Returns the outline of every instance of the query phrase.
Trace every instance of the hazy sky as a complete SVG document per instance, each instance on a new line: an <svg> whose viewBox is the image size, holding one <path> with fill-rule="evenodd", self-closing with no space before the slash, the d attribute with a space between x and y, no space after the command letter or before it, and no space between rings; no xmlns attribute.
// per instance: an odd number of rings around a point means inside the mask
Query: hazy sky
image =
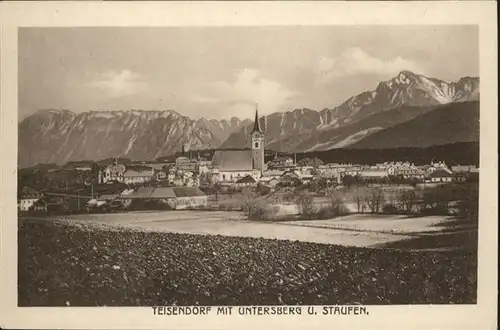
<svg viewBox="0 0 500 330"><path fill-rule="evenodd" d="M449 81L457 80L463 76L478 76L478 29L474 26L327 26L321 27L221 27L199 28L195 27L115 28L22 28L19 32L19 114L20 120L40 109L57 108L79 112L95 110L122 110L130 109L161 110L172 109L192 118L253 117L254 102L259 102L259 110L263 114L300 108L322 109L339 105L349 97L366 90L375 89L379 81L390 79L403 69Z"/></svg>

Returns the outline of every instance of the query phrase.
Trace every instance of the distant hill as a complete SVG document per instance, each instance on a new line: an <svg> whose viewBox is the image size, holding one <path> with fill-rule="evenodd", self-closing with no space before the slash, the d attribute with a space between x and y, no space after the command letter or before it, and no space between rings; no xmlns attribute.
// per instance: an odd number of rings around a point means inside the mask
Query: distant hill
<svg viewBox="0 0 500 330"><path fill-rule="evenodd" d="M436 106L411 106L403 105L393 109L379 112L357 122L331 130L322 130L308 138L306 138L298 145L297 149L309 151L322 150L328 150L334 148L345 148L361 140L367 136L389 127L411 120L436 108Z"/></svg>
<svg viewBox="0 0 500 330"><path fill-rule="evenodd" d="M432 160L437 161L443 161L450 165L468 164L479 165L479 142L461 142L451 144L430 146L422 148L416 147L406 147L386 149L351 149L343 148L297 154L297 161L306 157L311 158L317 157L325 162L340 163L367 164L372 165L386 161L391 161L395 160L404 161L408 161L417 165L429 164Z"/></svg>
<svg viewBox="0 0 500 330"><path fill-rule="evenodd" d="M378 131L350 146L350 148L357 149L381 149L407 147L426 147L434 145L442 145L460 142L479 142L479 102L475 101L473 102L452 103L446 105L440 106L433 110L406 122Z"/></svg>

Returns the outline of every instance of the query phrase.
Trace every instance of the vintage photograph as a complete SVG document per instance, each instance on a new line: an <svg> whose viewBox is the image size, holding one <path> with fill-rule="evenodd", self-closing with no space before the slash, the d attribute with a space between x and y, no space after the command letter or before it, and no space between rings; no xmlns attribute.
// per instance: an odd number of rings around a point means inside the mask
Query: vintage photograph
<svg viewBox="0 0 500 330"><path fill-rule="evenodd" d="M18 29L17 299L19 307L172 306L435 305L478 304L478 243L479 181L490 179L480 174L480 123L479 26L468 25L181 26L161 27L22 27Z"/></svg>

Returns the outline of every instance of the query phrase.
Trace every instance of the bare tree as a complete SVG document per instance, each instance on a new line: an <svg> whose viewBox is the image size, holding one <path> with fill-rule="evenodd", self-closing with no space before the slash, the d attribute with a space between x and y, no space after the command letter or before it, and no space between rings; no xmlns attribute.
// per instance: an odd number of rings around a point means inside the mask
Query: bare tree
<svg viewBox="0 0 500 330"><path fill-rule="evenodd" d="M242 199L241 206L243 211L246 215L248 218L256 213L257 207L259 202L257 198L257 194L251 190L247 188L245 188L242 192Z"/></svg>
<svg viewBox="0 0 500 330"><path fill-rule="evenodd" d="M215 196L217 201L219 200L219 196L220 192L222 189L222 185L220 181L216 180L217 181L214 181L213 185Z"/></svg>
<svg viewBox="0 0 500 330"><path fill-rule="evenodd" d="M365 201L372 213L377 213L381 211L384 204L385 198L382 189L378 188L372 188L370 192L365 198Z"/></svg>
<svg viewBox="0 0 500 330"><path fill-rule="evenodd" d="M416 204L417 198L415 191L412 189L410 190L404 190L399 194L398 198L398 202L401 209L402 210L406 212L412 212L415 204Z"/></svg>
<svg viewBox="0 0 500 330"><path fill-rule="evenodd" d="M356 188L354 194L354 200L356 204L358 213L364 213L365 211L366 204L365 201L367 194L367 192L365 188Z"/></svg>
<svg viewBox="0 0 500 330"><path fill-rule="evenodd" d="M327 192L327 196L329 200L330 205L333 212L337 215L345 213L347 213L347 210L344 204L344 200L343 199L335 188L329 188Z"/></svg>
<svg viewBox="0 0 500 330"><path fill-rule="evenodd" d="M314 202L313 196L310 195L306 193L302 193L297 196L296 200L297 206L298 204L300 214L305 215L310 215L314 213L314 209L313 200Z"/></svg>

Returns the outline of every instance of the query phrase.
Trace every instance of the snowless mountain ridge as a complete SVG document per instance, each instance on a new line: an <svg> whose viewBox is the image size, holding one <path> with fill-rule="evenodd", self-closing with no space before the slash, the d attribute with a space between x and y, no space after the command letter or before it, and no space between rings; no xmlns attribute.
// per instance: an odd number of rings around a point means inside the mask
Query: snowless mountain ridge
<svg viewBox="0 0 500 330"><path fill-rule="evenodd" d="M181 151L183 144L187 150L223 147L244 147L248 145L248 135L252 125L252 120L241 120L235 117L228 119L191 119L172 110L138 110L92 111L76 114L68 110L49 109L40 111L24 119L19 125L19 166L29 166L39 163L64 163L68 161L87 159L100 159L112 157L125 157L133 159L151 159ZM337 147L346 147L373 133L387 127L384 121L366 125L373 116L392 109L408 106L415 107L426 107L453 102L479 100L479 78L465 77L456 82L447 82L404 71L391 79L379 83L375 90L361 93L348 99L337 107L318 111L310 109L296 109L292 111L276 113L261 117L261 125L266 131L266 147L274 150L291 151L301 151L324 150ZM400 120L412 119L408 116ZM342 127L343 133L337 134Z"/></svg>

